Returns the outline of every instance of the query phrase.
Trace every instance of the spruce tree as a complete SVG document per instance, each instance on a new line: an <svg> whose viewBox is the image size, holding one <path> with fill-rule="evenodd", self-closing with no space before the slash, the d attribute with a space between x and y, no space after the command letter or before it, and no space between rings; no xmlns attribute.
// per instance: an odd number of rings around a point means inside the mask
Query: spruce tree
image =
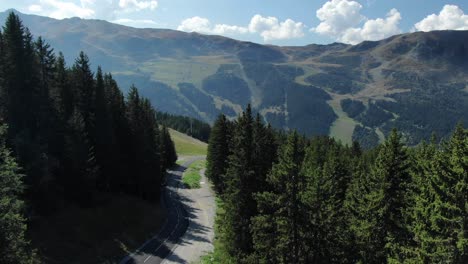
<svg viewBox="0 0 468 264"><path fill-rule="evenodd" d="M363 262L370 263L380 263L388 261L395 262L401 261L404 256L402 253L408 242L410 235L407 220L407 211L409 208L409 200L408 193L410 177L409 176L409 166L407 154L401 142L401 137L394 128L386 141L380 149L379 153L371 172L365 176L366 188L358 189L365 193L355 194L359 200L355 201L356 207L362 211L354 213L352 226L353 234L356 239L357 244L363 246L359 250L361 254L360 258Z"/></svg>
<svg viewBox="0 0 468 264"><path fill-rule="evenodd" d="M228 165L228 157L230 153L229 147L229 143L231 138L231 127L230 122L226 119L225 115L220 115L216 120L211 131L209 140L207 156L207 164L206 175L212 182L217 193L222 194L226 188L226 184L224 176L226 172Z"/></svg>
<svg viewBox="0 0 468 264"><path fill-rule="evenodd" d="M412 230L415 235L415 244L413 255L415 261L430 263L466 263L468 259L468 236L467 232L468 214L468 182L467 178L468 164L468 142L467 131L459 124L456 128L450 140L444 144L439 151L433 144L422 147L417 156L418 168L412 171L416 187L412 216Z"/></svg>
<svg viewBox="0 0 468 264"><path fill-rule="evenodd" d="M345 262L349 255L346 249L348 238L344 207L345 196L350 180L350 173L345 163L344 157L345 151L336 142L328 140L324 138L321 142L327 142L328 148L324 153L324 156L320 156L323 151L320 141L313 142L307 149L302 172L306 176L307 190L304 195L304 200L307 206L307 230L305 237L308 253L307 258L309 263L340 263Z"/></svg>
<svg viewBox="0 0 468 264"><path fill-rule="evenodd" d="M3 255L0 259L0 264L27 263L35 263L35 254L29 250L29 241L25 238L26 226L26 220L24 216L24 203L21 199L24 190L24 186L22 180L23 176L20 172L20 168L11 154L5 143L6 137L6 126L0 125L0 251Z"/></svg>
<svg viewBox="0 0 468 264"><path fill-rule="evenodd" d="M256 214L256 203L253 196L256 186L251 183L255 183L255 172L254 161L252 160L253 154L253 121L250 104L244 113L238 119L236 124L232 141L232 153L229 157L229 166L226 173L226 179L227 187L223 196L225 208L225 213L223 216L223 239L230 254L240 259L244 258L252 253L252 239L250 231L251 218Z"/></svg>
<svg viewBox="0 0 468 264"><path fill-rule="evenodd" d="M259 213L252 220L252 230L256 255L260 262L269 263L304 263L304 246L303 235L305 226L304 222L306 218L304 204L302 200L305 189L305 180L300 171L303 155L303 146L301 146L299 137L297 133L293 132L288 138L287 143L282 148L279 155L278 161L273 167L266 180L271 191L261 192L256 195Z"/></svg>

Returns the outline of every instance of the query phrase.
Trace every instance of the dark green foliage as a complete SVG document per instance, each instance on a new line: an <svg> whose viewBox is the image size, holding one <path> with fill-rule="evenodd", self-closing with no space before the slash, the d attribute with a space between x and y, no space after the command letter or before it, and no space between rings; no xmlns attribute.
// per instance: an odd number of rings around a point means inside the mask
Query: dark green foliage
<svg viewBox="0 0 468 264"><path fill-rule="evenodd" d="M375 131L367 127L364 127L360 125L357 125L354 130L353 133L352 137L353 141L358 142L365 149L370 149L377 146L379 143L379 138Z"/></svg>
<svg viewBox="0 0 468 264"><path fill-rule="evenodd" d="M306 78L307 82L313 85L318 86L329 89L334 92L341 94L352 93L357 92L362 89L363 86L356 83L351 80L348 76L344 76L340 74L335 74L317 73Z"/></svg>
<svg viewBox="0 0 468 264"><path fill-rule="evenodd" d="M169 132L169 131L166 126L162 126L160 135L161 157L161 166L163 174L168 168L169 168L175 165L178 158L175 147L174 143L171 139Z"/></svg>
<svg viewBox="0 0 468 264"><path fill-rule="evenodd" d="M327 103L326 101L332 98L324 91L312 86L292 85L285 89L288 95L287 100L289 117L288 124L289 128L295 129L309 136L316 135L328 135L330 126L336 119L336 115L331 107Z"/></svg>
<svg viewBox="0 0 468 264"><path fill-rule="evenodd" d="M183 95L198 108L199 112L203 112L204 113L211 118L216 116L218 111L215 105L212 97L204 93L196 88L193 84L189 83L179 83L178 85L180 93Z"/></svg>
<svg viewBox="0 0 468 264"><path fill-rule="evenodd" d="M252 252L252 238L250 232L250 220L256 213L256 204L253 195L258 185L255 185L255 162L253 159L253 119L250 106L248 106L246 111L240 116L235 125L234 132L232 139L232 153L229 157L229 165L226 171L225 179L227 186L224 195L225 207L224 226L222 227L225 232L225 236L224 240L229 243L227 247L229 252L235 256L244 257Z"/></svg>
<svg viewBox="0 0 468 264"><path fill-rule="evenodd" d="M340 101L341 106L343 110L343 111L347 113L349 117L354 118L358 116L360 114L365 110L365 108L364 104L360 101L358 101L350 99L344 99Z"/></svg>
<svg viewBox="0 0 468 264"><path fill-rule="evenodd" d="M202 141L207 142L209 138L211 129L210 125L206 123L196 119L190 117L174 115L166 113L161 112L157 112L156 117L159 123L178 131L189 135Z"/></svg>
<svg viewBox="0 0 468 264"><path fill-rule="evenodd" d="M160 196L160 185L165 169L174 163L177 158L174 147L166 128L160 129L156 119L156 113L147 99L139 97L136 88L132 88L127 101L110 74L103 74L99 66L96 75L91 70L88 57L82 51L71 69L67 68L62 54L56 57L51 47L40 37L36 41L15 14L11 13L0 37L0 91L1 95L0 120L8 125L8 131L2 126L0 143L2 194L0 221L6 221L1 223L0 246L2 250L2 263L29 263L33 261L24 253L28 244L24 237L26 225L23 215L27 208L27 213L39 217L59 211L70 204L87 207L95 206L98 192L128 193L149 200L158 200ZM19 170L6 145L12 149L12 154L23 168L24 178L20 175ZM29 207L24 207L19 198L24 198Z"/></svg>
<svg viewBox="0 0 468 264"><path fill-rule="evenodd" d="M347 229L346 217L343 205L345 200L345 194L350 182L349 158L347 156L347 150L342 147L333 140L324 137L313 140L307 149L302 169L302 173L306 179L306 185L303 197L306 208L306 220L307 218L305 237L307 252L305 257L307 261L304 263L345 263L352 255L347 247L349 239L349 233Z"/></svg>
<svg viewBox="0 0 468 264"><path fill-rule="evenodd" d="M306 215L305 205L303 201L304 192L306 186L304 177L300 172L301 162L303 158L303 146L300 138L295 131L289 137L287 142L280 151L278 162L274 165L265 182L268 184L268 191L260 192L255 195L258 206L258 214L252 218L252 230L254 245L256 252L256 257L263 263L299 263L304 261L301 256L304 256L305 250L304 239Z"/></svg>
<svg viewBox="0 0 468 264"><path fill-rule="evenodd" d="M400 137L394 129L388 139L380 149L379 154L369 173L363 170L355 175L353 186L354 193L349 193L350 203L354 208L351 212L351 227L362 262L377 263L387 261L402 261L405 257L401 250L410 239L406 214L409 202L408 193L410 177L408 169L409 165L406 151L400 141ZM359 187L362 183L366 183L366 188Z"/></svg>
<svg viewBox="0 0 468 264"><path fill-rule="evenodd" d="M227 72L219 72L215 74L204 79L202 85L204 90L209 93L226 99L236 104L243 106L247 105L251 100L250 95L250 90L247 83L242 79L231 73Z"/></svg>
<svg viewBox="0 0 468 264"><path fill-rule="evenodd" d="M224 176L228 167L229 145L231 139L232 129L232 124L228 121L224 115L220 115L215 122L211 131L210 136L208 147L207 160L206 171L206 175L212 182L214 186L216 191L221 194L224 192L226 183Z"/></svg>
<svg viewBox="0 0 468 264"><path fill-rule="evenodd" d="M392 114L383 110L374 103L369 103L369 105L367 111L363 114L358 117L357 120L361 122L364 126L371 127L377 127L381 125L385 122L392 118L393 116Z"/></svg>
<svg viewBox="0 0 468 264"><path fill-rule="evenodd" d="M217 222L220 242L227 253L239 263L466 263L467 259L467 171L468 143L466 130L460 124L449 141L437 147L434 139L430 145L424 144L414 150L403 146L400 134L394 129L385 143L373 149L363 150L358 142L354 142L350 148L326 136L304 139L295 133L275 132L261 122L259 116L254 121L249 108L227 129L229 123L222 115L216 122L208 150L209 170L216 170L221 177L210 176L216 186L222 186L223 212L218 215ZM231 153L226 163L226 153Z"/></svg>
<svg viewBox="0 0 468 264"><path fill-rule="evenodd" d="M412 211L412 230L415 235L415 245L409 249L413 254L413 262L456 263L465 263L468 259L468 234L466 230L468 222L468 181L467 177L468 165L468 132L462 126L458 125L450 140L442 145L440 149L433 142L429 145L424 144L417 150L416 159L417 165L413 171L413 183L415 190Z"/></svg>
<svg viewBox="0 0 468 264"><path fill-rule="evenodd" d="M3 255L0 259L0 264L29 263L35 263L35 254L29 248L29 243L26 239L25 235L26 229L26 220L24 216L24 203L21 199L24 189L24 185L22 181L23 176L20 172L20 168L12 156L5 143L6 137L6 126L2 125L0 127L0 251Z"/></svg>

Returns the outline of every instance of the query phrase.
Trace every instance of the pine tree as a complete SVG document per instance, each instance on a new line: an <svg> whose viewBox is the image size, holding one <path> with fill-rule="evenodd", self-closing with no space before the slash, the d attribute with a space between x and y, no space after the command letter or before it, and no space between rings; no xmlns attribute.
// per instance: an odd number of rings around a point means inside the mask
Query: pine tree
<svg viewBox="0 0 468 264"><path fill-rule="evenodd" d="M410 238L407 221L407 211L409 207L409 197L407 196L410 178L408 169L409 165L406 151L401 142L401 138L395 129L394 129L380 150L379 154L370 174L366 175L367 188L360 188L364 193L354 195L360 200L354 202L361 211L354 214L352 228L358 245L363 247L359 249L362 261L368 263L396 262L401 261L403 256L402 252Z"/></svg>
<svg viewBox="0 0 468 264"><path fill-rule="evenodd" d="M163 125L161 129L160 135L161 157L161 163L162 173L164 173L165 175L166 170L171 167L174 166L177 160L177 155L174 143L171 138L169 131L165 125Z"/></svg>
<svg viewBox="0 0 468 264"><path fill-rule="evenodd" d="M300 168L303 157L303 151L298 134L294 131L288 138L287 144L281 149L278 162L273 167L267 179L271 191L261 192L256 195L259 211L258 215L254 216L252 220L252 230L255 250L260 262L271 263L304 263L304 245L303 240L305 213L305 208L302 198L305 189L305 179L300 173Z"/></svg>
<svg viewBox="0 0 468 264"><path fill-rule="evenodd" d="M256 213L256 203L253 196L256 186L251 183L255 183L255 172L254 161L252 160L253 154L253 121L250 104L244 113L238 119L236 124L232 141L232 153L229 157L229 166L226 173L226 179L227 187L224 195L225 209L225 214L223 217L223 239L230 254L240 259L244 258L252 253L252 239L250 231L250 220Z"/></svg>
<svg viewBox="0 0 468 264"><path fill-rule="evenodd" d="M417 156L418 165L413 172L413 178L417 187L415 193L414 204L412 212L412 229L415 235L416 244L413 257L414 261L437 263L466 263L468 259L468 236L467 232L468 214L468 182L467 178L468 164L468 141L467 132L462 126L458 125L449 142L443 144L442 149L438 150L433 144L422 147Z"/></svg>
<svg viewBox="0 0 468 264"><path fill-rule="evenodd" d="M29 241L25 239L26 225L26 220L24 216L24 203L21 199L24 189L22 180L23 176L20 172L20 168L12 156L5 143L6 137L6 126L2 125L0 128L0 252L2 252L2 256L0 259L0 264L27 263L35 263L35 254L29 250Z"/></svg>
<svg viewBox="0 0 468 264"><path fill-rule="evenodd" d="M78 111L80 111L85 123L85 128L89 138L91 145L94 145L94 115L95 112L94 107L95 87L93 74L90 68L90 64L88 56L84 52L80 52L79 56L75 61L75 63L72 68L72 80L74 97Z"/></svg>
<svg viewBox="0 0 468 264"><path fill-rule="evenodd" d="M313 142L307 150L302 172L306 176L307 190L304 195L304 200L307 206L308 232L305 233L308 254L307 258L309 263L340 263L345 262L349 254L346 249L348 238L344 207L345 196L350 180L350 173L345 163L344 156L346 152L336 142L325 139L323 139L329 146L324 154L319 154L324 151L321 147L316 145L318 141Z"/></svg>
<svg viewBox="0 0 468 264"><path fill-rule="evenodd" d="M229 122L224 115L220 115L215 122L211 131L209 140L207 156L207 164L206 175L212 182L216 191L220 194L222 194L226 187L226 183L224 177L226 170L228 166L228 157L230 153L229 147L229 143L231 138L231 126Z"/></svg>
<svg viewBox="0 0 468 264"><path fill-rule="evenodd" d="M255 169L255 183L252 183L257 187L257 191L263 191L267 190L266 178L271 169L273 164L276 160L277 149L277 145L273 130L270 125L265 126L261 119L258 113L253 126L253 157Z"/></svg>
<svg viewBox="0 0 468 264"><path fill-rule="evenodd" d="M111 151L111 145L113 141L113 135L112 130L111 117L109 112L107 99L106 99L104 79L101 67L98 68L96 75L96 81L94 103L94 114L95 118L94 133L94 140L96 148L96 160L101 169L98 179L98 188L101 190L109 191L112 174L111 173L111 166L113 166L113 161Z"/></svg>

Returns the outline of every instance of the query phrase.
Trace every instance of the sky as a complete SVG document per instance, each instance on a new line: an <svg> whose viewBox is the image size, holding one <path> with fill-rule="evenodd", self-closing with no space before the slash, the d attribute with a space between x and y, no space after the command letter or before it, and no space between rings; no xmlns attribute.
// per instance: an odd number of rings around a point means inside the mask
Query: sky
<svg viewBox="0 0 468 264"><path fill-rule="evenodd" d="M90 19L100 19L128 26L144 28L167 28L200 33L221 35L241 40L251 41L264 44L289 45L326 44L336 42L356 44L366 40L379 40L397 34L416 31L447 30L468 30L468 0L311 0L13 0L0 0L0 12L12 8L24 13L40 15L60 19L75 17Z"/></svg>

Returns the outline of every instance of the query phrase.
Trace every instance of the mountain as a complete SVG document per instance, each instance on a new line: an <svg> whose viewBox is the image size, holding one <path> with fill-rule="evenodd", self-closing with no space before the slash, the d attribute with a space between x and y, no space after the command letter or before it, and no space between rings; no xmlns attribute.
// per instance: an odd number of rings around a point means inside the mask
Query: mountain
<svg viewBox="0 0 468 264"><path fill-rule="evenodd" d="M87 20L76 18L57 20L51 18L32 15L19 14L25 24L35 36L41 35L58 51L64 52L68 63L72 64L81 49L91 57L94 66L101 65L110 71L124 90L133 83L161 110L171 113L192 116L211 123L220 112L234 118L250 101L255 111L276 128L296 129L308 135L330 134L346 143L357 140L365 146L372 146L383 139L393 127L398 127L409 144L416 144L422 139L428 139L433 131L440 137L445 137L459 120L468 125L468 31L437 31L426 33L419 32L399 35L380 41L367 41L354 46L337 43L326 45L311 45L300 47L283 47L244 42L224 37L189 33L165 29L138 29L119 25L100 20ZM0 14L0 24L4 22L9 11Z"/></svg>

